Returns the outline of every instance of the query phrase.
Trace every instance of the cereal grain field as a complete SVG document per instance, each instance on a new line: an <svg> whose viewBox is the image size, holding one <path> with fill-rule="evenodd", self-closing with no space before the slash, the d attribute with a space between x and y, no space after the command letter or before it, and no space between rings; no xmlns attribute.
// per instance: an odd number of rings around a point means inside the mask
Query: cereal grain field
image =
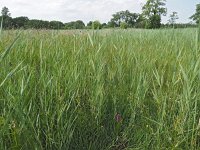
<svg viewBox="0 0 200 150"><path fill-rule="evenodd" d="M198 29L171 29L149 30L136 30L130 29L126 30L74 31L65 31L9 30L0 32L0 149L27 150L116 150L175 149L200 149L200 38Z"/></svg>

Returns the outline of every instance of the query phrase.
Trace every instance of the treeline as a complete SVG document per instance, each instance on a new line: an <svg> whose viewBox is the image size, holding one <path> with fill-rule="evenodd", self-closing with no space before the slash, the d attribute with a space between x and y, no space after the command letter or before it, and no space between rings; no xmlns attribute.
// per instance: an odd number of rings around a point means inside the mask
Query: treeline
<svg viewBox="0 0 200 150"><path fill-rule="evenodd" d="M5 29L21 29L19 28L26 29L90 29L113 28L118 28L120 27L124 29L129 28L151 28L149 29L156 28L179 28L196 27L196 24L190 23L184 24L180 24L182 23L177 24L176 21L179 17L177 12L174 12L171 14L167 24L161 24L161 16L165 16L167 15L166 0L147 0L146 4L142 7L142 12L141 14L137 13L133 13L128 10L122 11L120 11L112 15L112 17L108 23L101 23L98 21L89 21L86 25L83 21L79 20L66 23L64 23L60 21L47 21L34 19L30 19L27 17L23 17L25 16L20 17L12 18L8 8L7 7L3 7L0 18L2 26ZM197 23L199 22L200 6L200 4L197 4L196 13L192 16L189 18L192 19Z"/></svg>
<svg viewBox="0 0 200 150"><path fill-rule="evenodd" d="M26 29L84 29L85 27L85 26L84 22L80 20L72 22L66 23L65 23L58 21L47 21L34 19L30 19L27 17L19 17L13 18L9 16L0 16L0 20L2 20L2 24L3 28L8 29L21 29L19 28Z"/></svg>
<svg viewBox="0 0 200 150"><path fill-rule="evenodd" d="M193 23L174 23L176 24L171 25L173 24L163 24L162 23L161 28L194 28L198 27L198 25Z"/></svg>
<svg viewBox="0 0 200 150"><path fill-rule="evenodd" d="M8 29L91 29L114 28L120 27L123 28L145 28L145 23L142 19L140 15L141 14L134 13L130 13L127 9L126 11L122 11L115 14L114 14L112 20L107 23L101 23L98 21L90 21L89 23L85 24L83 21L79 20L66 23L65 23L58 21L47 21L34 19L30 19L27 17L19 17L13 18L9 16L3 16L5 17L0 16L0 20L2 20L2 24L3 28ZM170 28L174 27L175 28L179 28L196 27L196 25L191 23L183 24L178 24L174 23L176 24L161 24L161 28ZM124 15L124 13L126 14L128 15ZM124 18L122 19L119 18Z"/></svg>
<svg viewBox="0 0 200 150"><path fill-rule="evenodd" d="M107 23L101 23L98 21L89 21L86 25L83 21L79 20L66 23L64 23L60 21L49 21L33 19L29 19L28 17L23 17L25 16L20 17L12 18L8 12L0 17L0 21L1 19L3 23L3 27L7 29L17 29L21 28L26 29L33 29L31 28L38 29L90 29L95 28L93 29L109 28L113 28L120 27L120 25L125 25L124 26L123 28L143 28L145 27L144 20L142 20L141 15L136 13L132 13L127 10L126 11L122 11L118 12L112 16L111 20ZM2 8L5 9L7 8Z"/></svg>

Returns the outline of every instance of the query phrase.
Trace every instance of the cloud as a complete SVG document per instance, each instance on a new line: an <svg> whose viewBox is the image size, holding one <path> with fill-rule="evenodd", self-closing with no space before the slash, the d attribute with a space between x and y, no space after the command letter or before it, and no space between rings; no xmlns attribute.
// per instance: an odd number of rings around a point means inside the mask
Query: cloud
<svg viewBox="0 0 200 150"><path fill-rule="evenodd" d="M81 19L85 22L92 20L98 20L102 22L106 22L110 20L111 17L115 12L123 10L129 10L136 13L141 12L141 7L147 0L0 0L0 7L7 6L12 14L12 17L23 16L27 16L32 19L55 20L59 20L65 22ZM169 12L174 11L178 11L179 17L181 22L188 22L188 18L194 13L196 4L199 3L199 0L175 0L177 1L171 0L167 0L167 5ZM169 17L163 17L165 23ZM180 3L183 4L184 5L180 5Z"/></svg>
<svg viewBox="0 0 200 150"><path fill-rule="evenodd" d="M87 21L91 20L95 20L97 19L101 21L108 21L113 13L114 13L121 10L128 10L126 9L136 12L140 12L141 7L140 6L140 2L139 0L135 1L131 0L105 0L99 1L101 0L94 0L92 3L91 0L81 0L77 1L71 3L73 4L69 4L69 2L65 3L65 6L68 6L68 9L67 7L63 9L65 13L67 10L72 9L76 15L74 15L76 18L79 17L84 20L88 20Z"/></svg>
<svg viewBox="0 0 200 150"><path fill-rule="evenodd" d="M55 0L20 0L1 0L0 2L0 6L7 6L9 9L13 17L20 16L28 16L29 18L36 19L55 20L59 20L65 22L81 19L85 22L87 22L91 20L99 20L102 22L106 22L110 19L112 14L118 11L123 10L128 10L136 12L140 12L141 7L140 3L145 1L143 0Z"/></svg>

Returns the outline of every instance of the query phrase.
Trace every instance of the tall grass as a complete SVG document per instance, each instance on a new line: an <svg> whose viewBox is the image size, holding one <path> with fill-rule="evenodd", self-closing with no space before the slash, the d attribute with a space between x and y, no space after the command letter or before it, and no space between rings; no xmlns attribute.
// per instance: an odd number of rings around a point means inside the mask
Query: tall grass
<svg viewBox="0 0 200 150"><path fill-rule="evenodd" d="M3 16L1 21L0 28L0 38L2 35L3 23Z"/></svg>
<svg viewBox="0 0 200 150"><path fill-rule="evenodd" d="M0 85L0 149L58 149L81 150L114 149L118 150L127 149L200 149L200 100L200 56L199 51L196 51L196 44L195 29L180 29L172 30L168 29L166 30L120 30L91 32L71 33L60 31L23 31L20 37L15 42L18 31L5 31L0 44L0 54L6 53L5 49L15 41L12 50L0 63Z"/></svg>

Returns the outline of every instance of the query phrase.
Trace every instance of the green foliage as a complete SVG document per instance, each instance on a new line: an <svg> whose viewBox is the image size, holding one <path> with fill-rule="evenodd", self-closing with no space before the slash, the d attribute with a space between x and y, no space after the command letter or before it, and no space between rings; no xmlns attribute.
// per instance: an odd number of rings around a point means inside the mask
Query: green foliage
<svg viewBox="0 0 200 150"><path fill-rule="evenodd" d="M77 20L76 23L76 29L84 29L85 27L85 25L83 21L79 20Z"/></svg>
<svg viewBox="0 0 200 150"><path fill-rule="evenodd" d="M29 19L28 17L15 17L17 18L13 18L13 27L16 28L24 28L24 30L27 26Z"/></svg>
<svg viewBox="0 0 200 150"><path fill-rule="evenodd" d="M176 28L177 25L174 24L176 24L176 20L179 19L178 14L177 12L172 12L172 14L170 14L170 20L169 18L168 23L171 27Z"/></svg>
<svg viewBox="0 0 200 150"><path fill-rule="evenodd" d="M161 26L161 17L158 15L154 15L150 17L147 25L147 28L153 29L156 28L160 28Z"/></svg>
<svg viewBox="0 0 200 150"><path fill-rule="evenodd" d="M9 9L7 7L3 7L2 9L0 18L1 22L1 27L5 29L11 29L13 26L13 21L11 17L10 18L11 14L9 13Z"/></svg>
<svg viewBox="0 0 200 150"><path fill-rule="evenodd" d="M27 23L27 28L38 29L48 29L50 25L49 22L49 21L38 20L36 19L31 19L33 20L29 20Z"/></svg>
<svg viewBox="0 0 200 150"><path fill-rule="evenodd" d="M2 27L5 29L12 29L13 27L13 21L11 17L7 16L0 16L0 20L2 21Z"/></svg>
<svg viewBox="0 0 200 150"><path fill-rule="evenodd" d="M93 22L92 23L92 29L98 30L96 29L101 29L101 23L99 21L95 21Z"/></svg>
<svg viewBox="0 0 200 150"><path fill-rule="evenodd" d="M200 21L199 22L200 18L200 4L197 4L196 6L196 10L195 14L190 17L190 19L191 19L197 23L197 25Z"/></svg>
<svg viewBox="0 0 200 150"><path fill-rule="evenodd" d="M84 29L85 27L85 25L83 21L79 20L75 21L73 21L65 24L65 29Z"/></svg>
<svg viewBox="0 0 200 150"><path fill-rule="evenodd" d="M7 7L3 7L1 13L2 16L10 16L12 14L9 13L9 9Z"/></svg>
<svg viewBox="0 0 200 150"><path fill-rule="evenodd" d="M93 21L89 21L87 24L87 29L92 29L92 25Z"/></svg>
<svg viewBox="0 0 200 150"><path fill-rule="evenodd" d="M109 21L113 24L110 26L119 27L120 27L121 22L125 22L129 27L135 27L138 22L139 17L140 15L136 13L132 13L127 10L125 11L121 11L116 13L112 15L111 21Z"/></svg>
<svg viewBox="0 0 200 150"><path fill-rule="evenodd" d="M106 23L102 23L101 26L103 28L108 28L108 25Z"/></svg>
<svg viewBox="0 0 200 150"><path fill-rule="evenodd" d="M177 19L179 19L178 14L177 12L172 12L172 14L170 14L170 19L168 20L169 24L175 25L173 24L175 24Z"/></svg>
<svg viewBox="0 0 200 150"><path fill-rule="evenodd" d="M162 15L166 15L167 11L167 9L165 7L166 3L165 5L166 0L147 0L146 4L142 7L143 13L143 14L147 20L146 21L147 25L145 26L148 28L160 28L161 26L161 17Z"/></svg>
<svg viewBox="0 0 200 150"><path fill-rule="evenodd" d="M110 29L111 28L117 27L116 23L113 21L109 21L107 25Z"/></svg>
<svg viewBox="0 0 200 150"><path fill-rule="evenodd" d="M62 22L58 21L50 21L49 24L50 29L63 29L64 28L64 24Z"/></svg>
<svg viewBox="0 0 200 150"><path fill-rule="evenodd" d="M128 24L125 22L121 22L120 24L120 28L123 29L127 29L128 28Z"/></svg>

